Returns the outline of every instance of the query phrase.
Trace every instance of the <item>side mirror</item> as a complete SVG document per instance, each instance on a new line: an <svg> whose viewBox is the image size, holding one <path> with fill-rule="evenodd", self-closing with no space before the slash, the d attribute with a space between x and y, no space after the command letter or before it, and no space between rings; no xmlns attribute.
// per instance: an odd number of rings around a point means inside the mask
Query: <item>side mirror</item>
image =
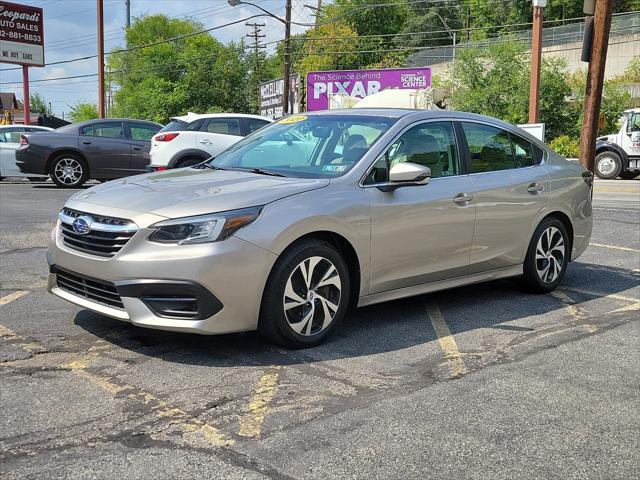
<svg viewBox="0 0 640 480"><path fill-rule="evenodd" d="M389 174L389 182L384 185L380 185L378 188L383 191L391 191L403 186L411 186L424 185L428 184L431 178L431 168L410 162L402 162L391 167Z"/></svg>

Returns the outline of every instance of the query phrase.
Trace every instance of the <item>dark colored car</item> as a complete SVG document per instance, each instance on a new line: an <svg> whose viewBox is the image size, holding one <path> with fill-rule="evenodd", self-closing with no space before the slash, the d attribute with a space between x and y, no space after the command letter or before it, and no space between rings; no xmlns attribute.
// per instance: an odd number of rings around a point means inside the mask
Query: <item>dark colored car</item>
<svg viewBox="0 0 640 480"><path fill-rule="evenodd" d="M56 185L66 188L78 187L90 179L96 179L102 181L144 173L149 162L150 139L161 129L162 125L147 121L122 119L96 119L59 128L53 132L25 134L21 138L21 146L16 152L16 165L22 173L49 175Z"/></svg>

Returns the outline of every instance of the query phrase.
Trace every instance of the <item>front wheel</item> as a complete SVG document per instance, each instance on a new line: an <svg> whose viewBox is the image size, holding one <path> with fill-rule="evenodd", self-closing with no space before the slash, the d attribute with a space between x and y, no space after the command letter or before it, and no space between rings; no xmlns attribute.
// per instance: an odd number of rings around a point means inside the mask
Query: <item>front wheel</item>
<svg viewBox="0 0 640 480"><path fill-rule="evenodd" d="M566 270L571 254L571 244L565 227L561 221L552 217L544 220L537 228L531 240L524 263L523 279L525 288L531 291L539 293L547 293L553 291L561 282Z"/></svg>
<svg viewBox="0 0 640 480"><path fill-rule="evenodd" d="M619 155L610 151L604 151L595 156L595 174L602 179L614 179L619 175L622 169L622 163Z"/></svg>
<svg viewBox="0 0 640 480"><path fill-rule="evenodd" d="M51 169L51 180L58 186L64 188L77 188L84 184L88 178L88 169L84 161L77 157L70 155L63 155L54 160Z"/></svg>
<svg viewBox="0 0 640 480"><path fill-rule="evenodd" d="M259 322L259 332L271 342L294 348L302 348L320 344L332 333L343 318L348 308L350 285L348 267L341 256L331 244L317 240L310 240L299 243L288 249L276 263L268 279L263 298Z"/></svg>

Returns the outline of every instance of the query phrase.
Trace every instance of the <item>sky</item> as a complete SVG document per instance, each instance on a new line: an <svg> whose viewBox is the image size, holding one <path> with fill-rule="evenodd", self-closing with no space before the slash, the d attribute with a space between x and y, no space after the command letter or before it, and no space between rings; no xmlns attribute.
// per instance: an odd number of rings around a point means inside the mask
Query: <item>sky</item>
<svg viewBox="0 0 640 480"><path fill-rule="evenodd" d="M43 7L45 44L45 62L50 63L97 54L96 0L9 0L15 3ZM69 106L81 102L98 103L97 77L66 80L52 80L44 82L32 82L38 80L97 73L97 58L64 64L30 68L30 94L39 93L50 103L57 117L70 110ZM208 28L227 23L261 13L258 9L247 5L232 7L224 0L131 0L131 18L143 15L160 13L177 18L192 17ZM126 22L125 0L104 0L105 52L124 45L124 26ZM22 70L12 70L16 65L0 64L0 92L15 92L18 98L22 100ZM240 41L251 30L242 23L210 32L221 42ZM284 37L284 25L268 16L249 21L267 23L262 32L267 35L265 42L280 40ZM293 0L292 20L301 23L311 23L314 19L311 10L304 7L305 3L315 5L315 0ZM284 0L253 0L254 3L279 16L284 17ZM293 25L292 33L302 32L305 27Z"/></svg>

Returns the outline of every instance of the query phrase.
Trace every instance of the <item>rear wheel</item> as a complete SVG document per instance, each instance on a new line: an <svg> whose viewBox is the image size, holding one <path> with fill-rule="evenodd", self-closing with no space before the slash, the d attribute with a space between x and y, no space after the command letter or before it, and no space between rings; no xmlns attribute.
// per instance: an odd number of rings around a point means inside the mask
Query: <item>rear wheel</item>
<svg viewBox="0 0 640 480"><path fill-rule="evenodd" d="M270 275L264 293L259 322L259 331L267 339L272 342L294 348L302 348L319 344L331 334L343 318L348 308L350 290L348 267L339 253L328 243L316 240L308 240L297 244L287 250L277 262Z"/></svg>
<svg viewBox="0 0 640 480"><path fill-rule="evenodd" d="M84 161L78 157L70 154L65 154L55 159L51 167L51 178L56 185L63 188L77 188L84 184L88 179L88 169Z"/></svg>
<svg viewBox="0 0 640 480"><path fill-rule="evenodd" d="M595 156L595 174L602 179L612 179L617 177L621 173L622 167L622 163L619 155L610 151L604 151Z"/></svg>
<svg viewBox="0 0 640 480"><path fill-rule="evenodd" d="M561 282L566 270L571 254L571 244L564 224L556 218L551 217L544 220L536 229L530 243L524 264L523 280L525 288L531 291L539 293L547 293L554 290Z"/></svg>

